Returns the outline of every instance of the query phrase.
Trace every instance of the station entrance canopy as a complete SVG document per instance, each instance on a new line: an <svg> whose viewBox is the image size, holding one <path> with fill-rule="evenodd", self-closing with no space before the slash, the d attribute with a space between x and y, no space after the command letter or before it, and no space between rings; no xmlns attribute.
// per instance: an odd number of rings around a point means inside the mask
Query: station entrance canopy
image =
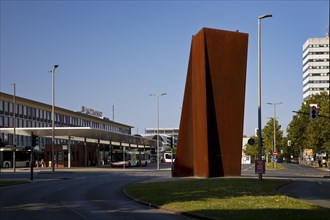
<svg viewBox="0 0 330 220"><path fill-rule="evenodd" d="M54 127L54 135L56 139L60 139L69 140L79 141L91 143L109 144L116 145L128 146L145 147L156 148L157 142L153 140L146 138L126 134L118 133L87 127ZM30 127L28 128L16 128L16 135L28 136L35 135L41 137L52 138L52 127ZM0 133L10 134L14 134L14 128L0 128Z"/></svg>

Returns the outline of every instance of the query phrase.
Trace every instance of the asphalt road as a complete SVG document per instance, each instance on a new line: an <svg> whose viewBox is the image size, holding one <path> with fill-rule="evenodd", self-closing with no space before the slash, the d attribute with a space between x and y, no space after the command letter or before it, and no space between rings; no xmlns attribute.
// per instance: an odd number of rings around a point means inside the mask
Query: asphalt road
<svg viewBox="0 0 330 220"><path fill-rule="evenodd" d="M38 220L67 219L74 220L93 219L140 220L156 219L163 220L179 220L190 219L187 217L148 207L133 201L125 196L122 192L122 188L127 184L138 181L147 180L154 176L161 178L169 173L160 172L155 175L149 172L83 172L67 173L58 171L55 175L49 172L43 173L36 173L35 178L35 183L5 187L0 187L0 220L25 219ZM24 175L22 172L17 175Z"/></svg>
<svg viewBox="0 0 330 220"><path fill-rule="evenodd" d="M135 202L125 196L122 191L125 186L133 182L163 179L171 179L170 174L169 165L166 166L162 165L161 168L167 168L160 171L155 171L155 167L121 169L123 168L113 169L105 168L59 169L54 173L46 169L41 169L35 170L33 184L28 184L0 187L0 220L22 219L41 220L62 219L78 220L87 219L114 219L119 220L136 219L179 220L190 219L189 217L178 215L149 207ZM294 181L278 190L282 193L294 197L302 199L314 204L330 208L330 170L314 168L301 165L291 164L282 164L287 168L284 170L267 170L262 178L282 178L291 179ZM10 170L3 170L0 174L0 179L22 179L29 180L30 176L29 169L18 169L16 173L10 172ZM242 165L242 177L257 177L254 173L254 165Z"/></svg>

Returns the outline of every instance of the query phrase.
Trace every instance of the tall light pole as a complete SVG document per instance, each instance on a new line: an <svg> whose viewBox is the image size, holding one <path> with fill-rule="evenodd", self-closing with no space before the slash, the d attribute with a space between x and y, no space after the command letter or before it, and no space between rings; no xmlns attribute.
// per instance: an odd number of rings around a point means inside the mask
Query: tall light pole
<svg viewBox="0 0 330 220"><path fill-rule="evenodd" d="M262 136L261 127L261 20L265 18L272 17L271 13L266 15L258 16L258 160L261 161L262 159L261 140ZM259 179L262 180L262 172L259 172Z"/></svg>
<svg viewBox="0 0 330 220"><path fill-rule="evenodd" d="M17 146L16 141L16 84L14 83L10 85L13 85L14 92L13 95L13 125L14 129L13 144L14 148L13 149L13 169L15 173L16 171L16 144Z"/></svg>
<svg viewBox="0 0 330 220"><path fill-rule="evenodd" d="M267 103L265 104L273 105L273 110L274 116L273 121L274 127L273 125L274 129L274 140L273 144L274 142L273 147L273 155L274 157L274 152L276 152L276 124L275 126L276 120L276 105L283 104L283 102L278 102L280 103ZM275 169L276 167L276 163L273 159L273 165Z"/></svg>
<svg viewBox="0 0 330 220"><path fill-rule="evenodd" d="M159 94L150 94L150 96L156 96L157 98L157 170L161 169L159 167L160 164L159 161L160 163L159 158L160 160L159 155L160 157L159 152L159 97L162 96L166 95L168 93L163 93Z"/></svg>
<svg viewBox="0 0 330 220"><path fill-rule="evenodd" d="M59 67L60 66L55 64L53 70L49 71L51 73L52 77L52 159L52 172L56 171L55 170L55 163L54 159L55 155L55 148L54 144L55 140L55 132L54 128L55 124L55 78L54 80L55 69Z"/></svg>

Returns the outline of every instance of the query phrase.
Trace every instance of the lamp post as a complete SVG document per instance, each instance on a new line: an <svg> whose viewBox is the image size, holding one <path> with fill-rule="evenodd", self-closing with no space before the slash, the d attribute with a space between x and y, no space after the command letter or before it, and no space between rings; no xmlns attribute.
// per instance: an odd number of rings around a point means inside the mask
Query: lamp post
<svg viewBox="0 0 330 220"><path fill-rule="evenodd" d="M60 66L55 64L53 70L49 71L51 73L52 77L52 159L52 172L56 171L55 170L55 163L54 159L55 153L55 148L54 144L55 140L55 132L54 128L55 122L55 85L55 81L54 77L55 69L59 67Z"/></svg>
<svg viewBox="0 0 330 220"><path fill-rule="evenodd" d="M16 84L14 83L10 85L13 85L14 92L13 95L13 126L14 130L13 143L13 169L15 173L16 171L16 144L17 146L16 141Z"/></svg>
<svg viewBox="0 0 330 220"><path fill-rule="evenodd" d="M157 170L161 169L159 167L160 163L159 158L160 154L159 156L159 97L162 96L166 95L168 93L163 93L159 94L150 94L150 96L156 96L157 98Z"/></svg>
<svg viewBox="0 0 330 220"><path fill-rule="evenodd" d="M273 105L273 111L274 115L273 122L274 126L273 124L274 130L274 135L273 150L273 155L274 157L274 152L276 152L276 124L275 126L276 120L276 105L283 104L283 102L278 102L280 103L267 103L265 104ZM276 167L276 163L273 159L273 165L275 169Z"/></svg>
<svg viewBox="0 0 330 220"><path fill-rule="evenodd" d="M273 16L269 14L267 15L258 16L258 160L261 161L262 159L261 140L262 136L261 127L261 20L265 18L271 17ZM262 180L262 172L259 172L259 179Z"/></svg>

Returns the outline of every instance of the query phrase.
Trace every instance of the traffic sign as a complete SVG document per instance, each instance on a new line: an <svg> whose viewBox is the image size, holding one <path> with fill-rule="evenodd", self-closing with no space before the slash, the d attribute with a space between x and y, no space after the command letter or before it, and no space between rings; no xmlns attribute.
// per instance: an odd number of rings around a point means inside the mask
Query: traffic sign
<svg viewBox="0 0 330 220"><path fill-rule="evenodd" d="M254 145L255 144L255 140L252 138L251 137L248 141L249 146L250 145Z"/></svg>
<svg viewBox="0 0 330 220"><path fill-rule="evenodd" d="M273 155L276 156L279 154L275 151L274 153L273 151Z"/></svg>
<svg viewBox="0 0 330 220"><path fill-rule="evenodd" d="M255 160L255 173L257 174L261 174L259 173L265 174L265 162L267 161L263 160Z"/></svg>

